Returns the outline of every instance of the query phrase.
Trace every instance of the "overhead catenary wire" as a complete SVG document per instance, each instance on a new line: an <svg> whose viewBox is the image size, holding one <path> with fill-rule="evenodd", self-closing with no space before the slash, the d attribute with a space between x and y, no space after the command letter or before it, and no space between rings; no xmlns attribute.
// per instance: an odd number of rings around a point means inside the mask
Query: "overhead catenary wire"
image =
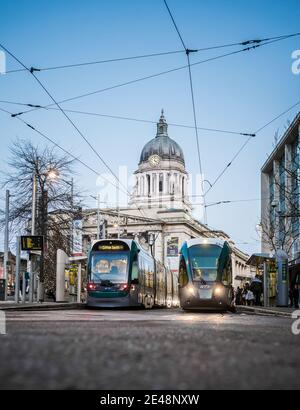
<svg viewBox="0 0 300 410"><path fill-rule="evenodd" d="M112 59L108 59L95 61L91 61L79 63L61 65L46 67L31 67L30 70L34 72L38 72L47 71L57 70L71 68L87 66L103 64L117 62L127 61L141 59L170 55L175 54L184 53L186 50L177 50L175 51L171 51L154 53L138 55L133 56L116 58ZM6 71L6 74L9 74L19 72L23 72L27 70L24 68L22 69L18 69Z"/></svg>
<svg viewBox="0 0 300 410"><path fill-rule="evenodd" d="M58 101L58 104L62 104L102 93L113 90L119 88L131 85L154 78L183 70L189 67L187 65L182 66L171 69L157 73L118 84L97 90L89 92L76 96L68 98ZM253 50L266 45L272 44L283 39L274 40L257 44L239 50L216 56L203 60L190 64L191 67L203 64L221 59L241 53ZM39 109L52 107L56 105L53 103L47 105L35 107L30 109L26 111L13 114L15 116L19 115L23 115ZM193 51L192 49L188 51Z"/></svg>
<svg viewBox="0 0 300 410"><path fill-rule="evenodd" d="M112 169L98 152L93 146L87 138L66 113L60 105L48 90L33 72L19 59L9 50L1 44L0 45L1 48L14 59L32 75L37 82L53 102L59 109L64 116L76 131L86 143L99 159L103 165L104 165L117 181L118 189L120 185L124 187L130 197L130 194L126 187L122 184L118 177ZM141 213L145 213L139 208L138 208Z"/></svg>
<svg viewBox="0 0 300 410"><path fill-rule="evenodd" d="M141 119L129 117L113 115L97 113L98 112L91 112L76 110L68 109L64 109L65 112L84 115L90 116L94 116L104 118L108 118L129 121L144 123L155 124L157 123L157 121L151 120ZM201 127L197 126L198 130L206 131L211 132L228 134L246 136L255 136L251 133L241 132L229 130L218 129L214 128ZM30 103L23 103L5 100L0 100L0 103L10 104L30 107L43 108L39 105ZM194 129L194 125L187 125L175 123L169 123L170 126L178 127L183 128L190 129ZM44 108L47 110L57 110L59 109L54 107Z"/></svg>
<svg viewBox="0 0 300 410"><path fill-rule="evenodd" d="M277 120L278 119L282 117L282 116L286 114L299 105L300 105L300 101L298 101L287 109L285 110L281 113L271 120L269 121L258 129L255 133L256 134L260 133L262 131Z"/></svg>
<svg viewBox="0 0 300 410"><path fill-rule="evenodd" d="M254 136L249 136L249 137L237 152L231 160L221 172L210 186L208 190L204 193L205 197L214 187L217 183L222 177L237 158L249 143L251 139L255 137L260 133L266 128L284 115L286 114L299 105L300 105L300 101L298 101L287 109L283 111L283 112L276 116L258 129L257 130L253 135Z"/></svg>
<svg viewBox="0 0 300 410"><path fill-rule="evenodd" d="M291 37L298 36L300 33L295 33L295 34L280 36L262 40L251 40L246 42L240 43L238 44L242 45L251 44L255 44L254 46L248 47L244 49L236 51L235 52L226 54L222 56L213 57L212 59L209 59L195 63L191 64L191 66L203 63L209 61L227 56L245 51L248 51L255 48L273 43L277 42L275 41L280 41ZM283 113L278 116L258 130L257 133L275 121L290 110L299 104L300 104L300 102L298 102ZM238 155L251 140L250 135L249 138L246 143L247 144L243 144L243 147L238 151ZM47 106L44 107L36 105L37 106L33 105L31 106L35 109L46 108L50 106ZM222 176L233 162L231 161L230 165L225 167L227 168L226 169L224 173L222 170ZM214 48L220 48L224 46L217 46L215 47L211 47L211 49ZM271 40L261 44L257 44L266 40ZM249 134L245 133L238 133L246 136ZM176 70L185 68L186 66L175 69ZM237 45L237 43L235 44L229 44L226 46ZM12 114L12 116L19 115L17 114ZM176 126L180 126L182 125L173 124ZM205 49L200 49L196 51L203 50ZM26 111L30 113L31 110ZM234 158L234 159L238 156L237 154ZM218 132L218 129L214 131ZM220 130L221 133L224 130ZM170 70L170 72L175 70L173 69L174 70ZM52 106L56 104L51 104ZM229 131L228 133L233 133ZM29 69L27 68L26 68L27 71ZM142 121L146 121L144 120L139 120ZM186 127L190 127L188 126L183 126ZM22 114L24 113L20 113L18 114ZM254 137L254 133L252 136ZM200 126L199 129L201 129ZM206 129L209 130L211 129ZM25 71L25 67L24 70Z"/></svg>
<svg viewBox="0 0 300 410"><path fill-rule="evenodd" d="M178 50L162 52L151 53L131 56L115 58L100 60L66 64L44 67L30 67L31 70L35 72L49 71L65 69L88 66L110 63L127 61L134 60L157 57L170 55L175 54L185 53L186 51L185 46L183 50ZM284 35L266 38L256 39L252 39L240 42L229 43L218 45L204 47L193 50L195 52L200 52L213 50L226 48L238 46L243 46L262 43L261 42L274 40L281 39L285 39L293 37L300 35L300 33L293 33ZM15 73L24 72L27 70L23 68L24 69L14 69L6 71L6 74L10 74ZM182 41L183 45L185 43Z"/></svg>
<svg viewBox="0 0 300 410"><path fill-rule="evenodd" d="M103 158L96 150L87 138L64 111L44 85L28 67L9 50L2 44L0 44L0 47L8 54L13 58L23 67L27 69L38 83L53 102L57 106L68 121L82 138L96 155L104 166L105 166L117 181L117 190L120 190L120 185L124 187L129 197L131 196L126 186L125 188L117 176L111 168L106 162ZM141 215L146 216L142 209L136 206L139 211Z"/></svg>
<svg viewBox="0 0 300 410"><path fill-rule="evenodd" d="M194 126L196 142L198 162L201 179L202 187L202 191L204 186L203 175L202 159L201 158L200 145L197 120L195 100L193 81L191 66L190 57L190 53L195 51L187 48L182 36L178 27L171 11L166 0L163 0L176 31L185 50L188 64L187 67L188 67L189 81L191 95L192 107ZM208 223L207 218L206 204L205 199L205 195L203 196L204 214L204 221L206 225Z"/></svg>
<svg viewBox="0 0 300 410"><path fill-rule="evenodd" d="M63 147L44 133L39 130L34 126L30 124L21 118L17 117L18 120L35 132L52 144L68 155L74 160L78 162L90 171L99 177L100 176L103 180L111 185L116 188L118 186L114 184L114 183L102 176L101 176L100 172L96 170L87 164L78 157L73 155L72 153ZM0 111L6 113L11 116L11 112L0 107ZM122 192L125 193L125 191Z"/></svg>
<svg viewBox="0 0 300 410"><path fill-rule="evenodd" d="M78 162L98 177L99 177L109 184L123 192L125 195L129 195L127 189L126 191L119 187L111 181L106 178L100 174L100 172L96 170L87 164L79 158L75 156L69 151L63 147L44 133L39 130L34 126L33 125L28 123L24 120L21 118L15 118L17 119L33 131L35 132L52 144L68 155L73 159ZM162 221L158 220L151 218L146 217L144 213L143 214L142 209L135 204L133 204L141 214L143 218L145 218L154 222L154 223ZM11 116L11 112L0 107L0 111L4 112Z"/></svg>

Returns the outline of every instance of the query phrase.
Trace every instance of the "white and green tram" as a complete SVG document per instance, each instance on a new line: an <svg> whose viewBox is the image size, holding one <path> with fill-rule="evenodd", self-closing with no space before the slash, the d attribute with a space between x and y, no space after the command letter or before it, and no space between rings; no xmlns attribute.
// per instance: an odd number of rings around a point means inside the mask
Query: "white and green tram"
<svg viewBox="0 0 300 410"><path fill-rule="evenodd" d="M232 284L232 250L228 242L218 239L196 238L198 239L192 239L184 243L181 250L179 272L179 295L181 307L185 310L210 309L227 310L234 311L234 292Z"/></svg>
<svg viewBox="0 0 300 410"><path fill-rule="evenodd" d="M89 256L88 263L87 306L92 307L106 308L121 307L135 307L139 306L147 308L160 307L172 307L179 306L178 283L178 275L171 271L153 258L153 256L143 250L137 242L133 240L121 239L115 239L111 240L100 240L93 243Z"/></svg>

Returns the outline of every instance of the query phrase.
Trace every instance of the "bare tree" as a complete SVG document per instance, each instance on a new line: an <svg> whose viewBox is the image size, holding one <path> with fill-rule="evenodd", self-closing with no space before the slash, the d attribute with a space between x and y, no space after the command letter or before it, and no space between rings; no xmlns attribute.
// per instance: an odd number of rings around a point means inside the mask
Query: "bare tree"
<svg viewBox="0 0 300 410"><path fill-rule="evenodd" d="M10 221L13 234L28 233L31 227L32 197L33 181L34 175L37 182L37 201L36 206L37 212L35 229L37 234L45 236L45 251L40 264L40 281L48 289L54 290L55 284L55 272L56 250L59 248L70 252L72 221L81 208L80 195L71 188L71 178L73 174L73 164L74 160L65 155L61 156L52 148L46 147L42 149L28 141L18 140L10 146L10 157L8 161L8 172L2 174L2 186L11 190L12 196L10 215ZM2 209L0 219L1 226L4 222L4 212Z"/></svg>

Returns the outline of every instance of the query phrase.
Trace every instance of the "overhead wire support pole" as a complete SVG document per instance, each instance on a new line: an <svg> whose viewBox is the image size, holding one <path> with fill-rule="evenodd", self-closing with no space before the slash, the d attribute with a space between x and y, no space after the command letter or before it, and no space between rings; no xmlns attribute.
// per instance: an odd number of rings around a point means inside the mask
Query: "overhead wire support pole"
<svg viewBox="0 0 300 410"><path fill-rule="evenodd" d="M36 173L34 173L32 179L32 195L31 226L31 235L34 236L36 232L35 231L36 217L36 213L37 191L37 177ZM33 255L29 253L29 258L27 267L29 274L29 279L30 283L29 290L29 302L33 303L34 299L35 276L35 274L34 269L35 271L34 261L35 259Z"/></svg>

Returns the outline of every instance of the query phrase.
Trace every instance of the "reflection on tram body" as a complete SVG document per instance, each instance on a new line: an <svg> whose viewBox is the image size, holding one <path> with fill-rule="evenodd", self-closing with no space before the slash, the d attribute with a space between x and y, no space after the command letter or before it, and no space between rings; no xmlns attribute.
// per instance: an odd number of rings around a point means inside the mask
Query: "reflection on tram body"
<svg viewBox="0 0 300 410"><path fill-rule="evenodd" d="M143 306L150 309L154 306L170 307L179 305L178 286L178 276L158 262L150 255L141 248L135 240L106 240L96 241L93 245L89 256L88 267L87 306L102 307Z"/></svg>
<svg viewBox="0 0 300 410"><path fill-rule="evenodd" d="M217 239L206 239L201 238L188 241L184 244L181 250L181 254L179 272L179 293L181 306L186 310L190 309L213 308L224 310L234 310L234 294L232 284L232 252L228 242Z"/></svg>

